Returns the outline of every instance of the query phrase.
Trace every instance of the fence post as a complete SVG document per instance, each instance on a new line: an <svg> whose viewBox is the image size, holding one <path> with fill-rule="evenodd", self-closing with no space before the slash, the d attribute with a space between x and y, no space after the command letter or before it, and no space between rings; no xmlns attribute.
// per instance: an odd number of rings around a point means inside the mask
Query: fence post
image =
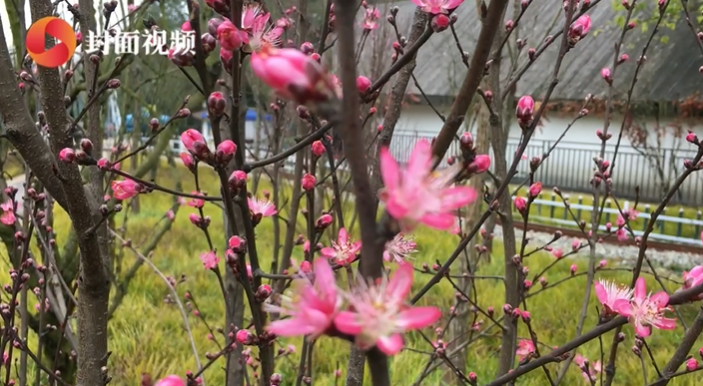
<svg viewBox="0 0 703 386"><path fill-rule="evenodd" d="M646 231L648 224L651 219L652 218L646 218L645 217L642 231ZM650 214L650 209L651 209L649 204L646 204L645 207L645 213Z"/></svg>
<svg viewBox="0 0 703 386"><path fill-rule="evenodd" d="M577 211L577 217L580 221L582 213L582 209L580 207ZM578 197L578 205L582 205L583 203L583 197L584 196L580 195Z"/></svg>
<svg viewBox="0 0 703 386"><path fill-rule="evenodd" d="M556 205L551 205L550 208L550 218L554 218L555 206ZM556 200L556 195L557 194L553 193L551 195L551 201L554 203Z"/></svg>
<svg viewBox="0 0 703 386"><path fill-rule="evenodd" d="M693 237L694 239L698 238L701 233L701 230L699 225L697 224L696 223L695 230ZM696 215L696 219L699 221L702 219L703 215L703 213L699 210Z"/></svg>
<svg viewBox="0 0 703 386"><path fill-rule="evenodd" d="M605 205L607 209L611 209L612 207L611 199L609 198L605 200ZM606 216L605 219L606 223L611 222L611 216L610 212L606 212Z"/></svg>
<svg viewBox="0 0 703 386"><path fill-rule="evenodd" d="M665 222L662 220L658 220L657 223L659 230L661 234L664 234L664 228ZM664 215L666 215L667 208L665 207L662 212L661 214Z"/></svg>

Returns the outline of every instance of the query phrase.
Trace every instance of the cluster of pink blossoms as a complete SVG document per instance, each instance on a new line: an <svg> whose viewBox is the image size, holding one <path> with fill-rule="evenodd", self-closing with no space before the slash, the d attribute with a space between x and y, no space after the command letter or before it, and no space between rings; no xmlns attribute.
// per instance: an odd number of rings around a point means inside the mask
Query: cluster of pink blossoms
<svg viewBox="0 0 703 386"><path fill-rule="evenodd" d="M674 329L676 320L664 317L664 313L672 309L668 307L669 297L666 292L662 291L655 294L647 294L645 280L640 277L636 282L634 290L606 281L599 281L594 283L597 298L604 307L603 312L604 316L611 316L617 314L626 317L635 328L635 332L642 337L648 337L651 333L651 327L667 330Z"/></svg>
<svg viewBox="0 0 703 386"><path fill-rule="evenodd" d="M409 331L420 329L430 326L439 320L441 313L437 307L411 307L405 303L412 286L414 270L411 264L400 265L390 279L384 277L379 283L369 284L361 279L353 292L345 292L337 287L334 272L326 259L319 258L313 261L313 270L311 275L302 276L294 281L293 290L294 296L278 295L278 305L266 302L265 309L270 312L277 312L290 317L270 323L266 330L283 337L307 335L312 339L325 335L353 337L355 344L364 350L375 346L387 355L394 355L401 351L404 345L403 335ZM347 307L342 307L346 299Z"/></svg>

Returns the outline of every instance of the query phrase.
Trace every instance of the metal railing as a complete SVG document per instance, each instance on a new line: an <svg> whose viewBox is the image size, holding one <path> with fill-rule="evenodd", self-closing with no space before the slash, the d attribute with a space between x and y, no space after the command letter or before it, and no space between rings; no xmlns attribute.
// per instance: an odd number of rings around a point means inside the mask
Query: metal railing
<svg viewBox="0 0 703 386"><path fill-rule="evenodd" d="M645 154L630 146L621 145L616 156L613 177L613 190L619 198L633 200L637 199L641 202L658 202L663 198L683 169L683 164L686 159L692 159L695 154L692 150L667 148ZM600 154L600 145L561 141L550 153L549 157L537 171L535 178L545 186L558 187L563 191L571 192L592 193L592 187L590 183L594 169L593 158ZM699 173L693 173L682 185L670 202L695 207L703 204L703 176ZM390 148L392 155L402 163L407 162L415 144L421 138L432 140L432 135L423 133L401 133L394 133ZM519 163L514 183L522 183L527 178L530 158L537 156L541 157L549 151L556 142L539 140L531 140L525 151L526 158ZM518 139L509 139L506 152L508 165L512 163L519 144ZM179 140L175 139L170 142L171 152L180 153L183 149ZM615 148L610 145L606 147L605 159L613 161ZM459 155L458 141L453 141L447 155ZM266 150L261 148L258 157L267 157ZM291 167L294 157L284 162ZM446 166L446 157L439 166ZM639 187L639 197L634 193ZM491 149L490 156L494 157Z"/></svg>
<svg viewBox="0 0 703 386"><path fill-rule="evenodd" d="M570 213L566 208L562 200L555 193L541 195L531 203L529 219L536 222L554 226L564 226L578 228L576 222L573 217L586 222L587 229L591 229L591 217L593 208L592 204L584 204L582 195L577 198L577 203L569 203ZM700 235L703 225L703 214L700 210L696 212L695 219L686 217L688 213L682 208L677 208L675 216L667 215L666 211L657 217L653 230L648 237L652 240L693 246L699 246L701 242ZM639 205L637 209L644 210L638 213L636 219L629 219L628 223L636 236L642 236L651 221L652 216L650 212L652 208L648 205ZM599 230L604 232L607 228L606 223L611 223L612 230L617 229L615 224L621 212L608 200L604 209ZM621 202L623 212L627 211L631 204L628 200ZM570 197L564 196L569 201Z"/></svg>

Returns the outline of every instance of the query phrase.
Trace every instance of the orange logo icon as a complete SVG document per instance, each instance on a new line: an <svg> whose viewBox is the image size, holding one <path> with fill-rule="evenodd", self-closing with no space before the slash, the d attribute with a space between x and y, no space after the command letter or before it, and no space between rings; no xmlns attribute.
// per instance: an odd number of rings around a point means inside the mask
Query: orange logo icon
<svg viewBox="0 0 703 386"><path fill-rule="evenodd" d="M76 47L76 36L71 26L65 21L56 17L46 17L34 22L27 32L26 41L27 52L36 64L48 68L56 68L66 63L74 54ZM48 50L45 48L46 34L60 41L55 46Z"/></svg>

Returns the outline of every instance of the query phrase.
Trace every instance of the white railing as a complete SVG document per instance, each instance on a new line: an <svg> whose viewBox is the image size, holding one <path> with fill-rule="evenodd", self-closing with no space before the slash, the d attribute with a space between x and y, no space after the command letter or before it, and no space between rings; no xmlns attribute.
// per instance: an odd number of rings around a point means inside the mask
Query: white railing
<svg viewBox="0 0 703 386"><path fill-rule="evenodd" d="M688 238L667 234L659 233L655 226L655 230L649 235L649 239L689 245L701 245L701 240L697 238ZM703 220L663 215L659 215L656 220L658 223L673 224L677 226L694 226L703 229ZM577 226L572 218L565 219L542 216L537 216L530 213L530 218L540 221L555 224ZM535 199L532 203L532 205L551 207L566 210L564 203L560 200L555 200ZM576 204L569 202L569 208L573 211L585 211L591 214L593 209L592 205ZM621 213L617 208L606 207L602 209L602 213L617 216ZM638 219L642 218L651 221L652 215L646 212L638 212ZM628 210L630 205L629 201L624 201L622 205L622 210ZM633 233L637 236L642 236L645 232L633 229ZM601 224L598 229L605 232L606 226ZM678 213L683 214L684 210L680 208ZM645 209L649 209L650 205L645 205ZM552 194L552 198L556 198L556 194ZM590 220L587 226L591 228ZM568 194L563 196L568 199Z"/></svg>

